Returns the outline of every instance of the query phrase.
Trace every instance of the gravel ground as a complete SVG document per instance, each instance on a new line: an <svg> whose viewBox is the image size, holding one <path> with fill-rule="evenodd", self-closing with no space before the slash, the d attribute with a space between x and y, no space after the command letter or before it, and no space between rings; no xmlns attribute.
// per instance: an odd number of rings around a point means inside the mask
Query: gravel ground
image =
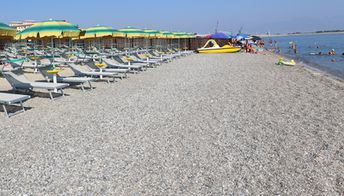
<svg viewBox="0 0 344 196"><path fill-rule="evenodd" d="M294 67L285 67L273 65L277 58L269 55L229 54L225 55L193 55L145 72L113 84L98 82L95 90L86 93L73 89L66 90L69 96L53 102L46 98L36 97L25 103L32 109L7 120L0 115L0 194L5 195L23 194L44 195L64 194L77 195L93 194L102 195L223 195L232 194L249 195L267 194L298 195L302 194L323 195L344 195L344 85L325 76L313 73L300 66Z"/></svg>

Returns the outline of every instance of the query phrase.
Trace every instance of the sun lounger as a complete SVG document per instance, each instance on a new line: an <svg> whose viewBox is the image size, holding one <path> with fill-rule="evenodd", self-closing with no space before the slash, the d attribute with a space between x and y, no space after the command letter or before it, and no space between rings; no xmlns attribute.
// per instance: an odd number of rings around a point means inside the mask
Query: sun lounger
<svg viewBox="0 0 344 196"><path fill-rule="evenodd" d="M120 77L121 79L126 78L127 78L127 73L131 70L128 68L110 68L104 67L106 68L101 68L97 67L95 62L90 62L85 64L85 65L89 66L90 69L95 72L99 72L100 70L100 69L105 72L111 72L121 74Z"/></svg>
<svg viewBox="0 0 344 196"><path fill-rule="evenodd" d="M22 73L18 75L13 72L2 72L2 73L14 90L32 90L35 88L48 90L51 100L55 100L54 99L52 92L55 91L60 91L61 96L63 97L64 93L63 89L69 86L69 84L63 83L58 83L38 82L32 82L27 79Z"/></svg>
<svg viewBox="0 0 344 196"><path fill-rule="evenodd" d="M68 65L70 66L70 67L75 74L76 76L85 77L85 76L94 78L95 77L99 77L101 80L103 77L112 78L112 81L115 82L115 77L117 74L118 73L110 72L102 72L88 71L84 71L80 66L73 63L72 63ZM110 81L108 78L107 80L108 84Z"/></svg>
<svg viewBox="0 0 344 196"><path fill-rule="evenodd" d="M34 69L34 72L37 72L38 68L40 68L48 66L47 64L40 64L36 61L27 61L27 58L20 58L18 59L11 59L7 60L8 62L9 63L10 63L13 68L29 68Z"/></svg>
<svg viewBox="0 0 344 196"><path fill-rule="evenodd" d="M119 68L130 69L132 71L136 71L134 72L141 71L143 70L143 65L132 65L122 64L117 61L114 61L116 60L105 58L107 59L103 59L103 61L108 67L113 68Z"/></svg>
<svg viewBox="0 0 344 196"><path fill-rule="evenodd" d="M2 106L5 113L6 117L9 117L8 118L19 113L24 112L25 112L25 107L24 109L23 103L24 101L30 99L30 96L28 95L10 94L11 93L0 93L0 103ZM18 104L22 107L20 108L22 109L15 112L11 113L10 114L6 108L6 105L17 105Z"/></svg>
<svg viewBox="0 0 344 196"><path fill-rule="evenodd" d="M92 89L92 85L91 82L97 80L94 78L81 77L73 76L72 77L60 76L57 72L56 76L57 82L60 83L67 83L73 85L80 85L81 90L84 91L85 91L85 85L87 82L90 90ZM49 73L48 74L49 69L43 68L41 69L39 69L39 70L47 81L49 82L53 81L53 75Z"/></svg>

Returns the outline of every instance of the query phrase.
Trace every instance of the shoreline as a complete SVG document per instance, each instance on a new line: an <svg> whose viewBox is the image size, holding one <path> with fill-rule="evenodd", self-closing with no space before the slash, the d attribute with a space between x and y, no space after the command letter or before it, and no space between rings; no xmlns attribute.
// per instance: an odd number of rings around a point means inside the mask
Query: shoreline
<svg viewBox="0 0 344 196"><path fill-rule="evenodd" d="M294 59L293 60L297 61L297 65L295 66L299 66L298 65L303 67L310 72L311 72L316 75L320 75L323 77L325 77L331 80L334 80L344 85L344 78L342 78L340 77L315 67L317 64L312 65L312 63L310 62L304 62L303 59L298 58L294 58L290 56L283 54L277 54L265 48L265 50L271 54L272 55L276 56L277 60L280 56L281 57L290 61L290 60Z"/></svg>

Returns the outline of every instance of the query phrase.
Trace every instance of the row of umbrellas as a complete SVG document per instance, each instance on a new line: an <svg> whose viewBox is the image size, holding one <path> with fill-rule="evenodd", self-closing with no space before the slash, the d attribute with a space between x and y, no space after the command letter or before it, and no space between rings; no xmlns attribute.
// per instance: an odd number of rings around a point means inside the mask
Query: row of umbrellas
<svg viewBox="0 0 344 196"><path fill-rule="evenodd" d="M135 38L168 38L172 39L187 38L191 38L195 37L193 33L179 32L160 31L156 30L148 29L131 28L131 27L119 29L115 29L109 26L97 26L85 29L80 29L76 26L66 21L51 20L49 21L41 22L37 23L30 27L22 31L17 33L16 30L3 23L0 23L0 36L9 36L14 37L18 40L36 38L53 37L60 38L86 39L91 38L112 37Z"/></svg>

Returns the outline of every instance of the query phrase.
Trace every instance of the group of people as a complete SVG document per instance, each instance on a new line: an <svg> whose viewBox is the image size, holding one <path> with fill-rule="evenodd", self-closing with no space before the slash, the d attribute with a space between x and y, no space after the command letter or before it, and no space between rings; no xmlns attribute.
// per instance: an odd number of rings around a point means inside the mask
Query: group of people
<svg viewBox="0 0 344 196"><path fill-rule="evenodd" d="M246 40L244 44L243 43L243 48L244 48L246 53L250 53L257 54L259 49L260 49L264 48L265 44L266 43L262 40L258 40L254 42L249 42L249 40Z"/></svg>

